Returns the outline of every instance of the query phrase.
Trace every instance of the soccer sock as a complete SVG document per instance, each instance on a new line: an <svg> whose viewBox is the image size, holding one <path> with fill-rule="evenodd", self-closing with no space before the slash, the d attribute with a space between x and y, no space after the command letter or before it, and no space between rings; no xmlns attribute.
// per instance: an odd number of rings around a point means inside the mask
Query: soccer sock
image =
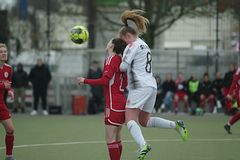
<svg viewBox="0 0 240 160"><path fill-rule="evenodd" d="M147 123L147 127L160 128L174 128L175 130L176 126L176 125L174 121L170 121L159 117L150 117Z"/></svg>
<svg viewBox="0 0 240 160"><path fill-rule="evenodd" d="M229 125L230 123L230 126L234 124L234 123L240 119L240 112L238 112L233 116L232 116L228 123Z"/></svg>
<svg viewBox="0 0 240 160"><path fill-rule="evenodd" d="M6 150L6 154L7 156L11 156L12 154L14 142L14 134L12 133L7 133L5 137Z"/></svg>
<svg viewBox="0 0 240 160"><path fill-rule="evenodd" d="M139 146L141 148L146 144L145 140L142 134L141 130L139 126L134 120L130 120L127 124L128 129L130 133L134 139L135 141Z"/></svg>
<svg viewBox="0 0 240 160"><path fill-rule="evenodd" d="M118 142L112 142L114 143L109 143L107 144L110 158L110 160L120 160L120 155Z"/></svg>
<svg viewBox="0 0 240 160"><path fill-rule="evenodd" d="M119 148L120 155L121 157L122 151L122 145L121 141L118 141L117 143Z"/></svg>

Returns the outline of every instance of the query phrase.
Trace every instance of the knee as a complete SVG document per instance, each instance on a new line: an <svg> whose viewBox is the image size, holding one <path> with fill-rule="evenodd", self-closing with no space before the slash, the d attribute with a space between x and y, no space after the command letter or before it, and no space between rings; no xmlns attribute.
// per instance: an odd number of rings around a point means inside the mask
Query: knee
<svg viewBox="0 0 240 160"><path fill-rule="evenodd" d="M105 140L107 144L115 142L115 139L113 135L109 135L107 134L105 138Z"/></svg>
<svg viewBox="0 0 240 160"><path fill-rule="evenodd" d="M148 119L141 119L140 117L139 122L139 123L142 127L146 127L147 125Z"/></svg>
<svg viewBox="0 0 240 160"><path fill-rule="evenodd" d="M114 139L110 137L106 137L106 139L105 140L107 144L109 144L115 142L115 139Z"/></svg>
<svg viewBox="0 0 240 160"><path fill-rule="evenodd" d="M210 95L210 99L213 100L215 99L214 95Z"/></svg>
<svg viewBox="0 0 240 160"><path fill-rule="evenodd" d="M178 95L175 95L174 97L174 101L177 102L179 101L179 99Z"/></svg>
<svg viewBox="0 0 240 160"><path fill-rule="evenodd" d="M14 133L14 127L12 125L11 127L7 127L6 130L6 134L11 135L15 134Z"/></svg>

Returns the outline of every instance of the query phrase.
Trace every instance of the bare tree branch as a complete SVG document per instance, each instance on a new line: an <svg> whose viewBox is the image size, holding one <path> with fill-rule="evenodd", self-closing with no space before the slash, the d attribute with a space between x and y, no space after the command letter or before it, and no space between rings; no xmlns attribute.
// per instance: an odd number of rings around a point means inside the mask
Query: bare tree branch
<svg viewBox="0 0 240 160"><path fill-rule="evenodd" d="M139 6L135 4L133 0L128 0L128 4L130 8L131 9L135 9L139 8Z"/></svg>
<svg viewBox="0 0 240 160"><path fill-rule="evenodd" d="M97 11L102 17L105 21L113 25L118 26L122 26L122 24L115 21L114 21L105 15L101 10L97 9Z"/></svg>

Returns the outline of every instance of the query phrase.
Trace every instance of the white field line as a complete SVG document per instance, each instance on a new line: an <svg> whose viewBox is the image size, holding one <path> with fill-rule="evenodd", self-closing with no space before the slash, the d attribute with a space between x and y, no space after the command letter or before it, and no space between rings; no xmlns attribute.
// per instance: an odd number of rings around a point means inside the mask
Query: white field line
<svg viewBox="0 0 240 160"><path fill-rule="evenodd" d="M104 141L80 141L76 142L68 142L56 143L52 143L34 144L16 145L14 146L15 150L17 148L25 148L34 147L51 146L59 146L68 145L85 144L101 144L106 142ZM230 139L222 138L224 139L190 139L187 141L194 142L215 142L236 141L240 141L240 138L236 138ZM151 142L176 142L181 141L183 140L177 139L151 139L146 141ZM132 143L135 141L131 140L124 140L121 142L126 143ZM5 149L5 147L0 147L0 151L1 150Z"/></svg>

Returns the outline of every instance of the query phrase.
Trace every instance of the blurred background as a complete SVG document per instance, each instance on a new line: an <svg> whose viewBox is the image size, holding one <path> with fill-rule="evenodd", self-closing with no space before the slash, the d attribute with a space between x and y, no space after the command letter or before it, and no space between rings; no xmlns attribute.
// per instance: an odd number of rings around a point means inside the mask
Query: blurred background
<svg viewBox="0 0 240 160"><path fill-rule="evenodd" d="M72 112L72 106L75 95L81 95L90 96L90 92L88 86L83 86L77 87L74 82L74 78L79 75L86 76L90 67L91 61L98 61L101 67L106 56L105 49L106 44L112 37L116 37L119 29L122 25L119 18L122 12L127 9L141 9L146 12L145 16L150 20L150 24L148 28L148 33L143 37L152 50L153 58L153 73L165 78L165 74L171 73L175 79L177 75L181 71L185 76L187 80L193 72L200 80L205 72L209 73L210 79L214 79L215 73L219 71L223 76L229 69L229 64L233 64L237 66L239 62L240 22L240 0L132 0L43 0L0 0L0 42L4 42L8 45L9 53L9 64L15 66L19 63L23 64L25 70L29 73L31 67L35 65L37 58L41 57L49 67L52 74L52 78L51 83L48 89L48 101L49 105L61 106L64 113L68 113ZM74 44L69 37L69 32L74 25L83 25L87 27L90 35L88 42L81 45ZM26 91L27 102L31 105L32 99L31 94L31 86Z"/></svg>

